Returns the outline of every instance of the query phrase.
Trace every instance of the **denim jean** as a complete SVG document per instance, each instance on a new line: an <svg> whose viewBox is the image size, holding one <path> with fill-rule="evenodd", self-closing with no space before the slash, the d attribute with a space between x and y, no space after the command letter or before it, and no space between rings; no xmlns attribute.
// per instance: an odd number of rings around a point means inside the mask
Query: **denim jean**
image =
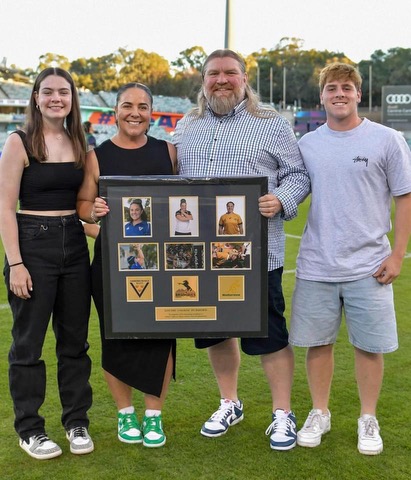
<svg viewBox="0 0 411 480"><path fill-rule="evenodd" d="M14 405L15 419L15 429L21 438L27 438L33 435L45 432L45 420L38 412L45 399L46 383L46 368L42 356L42 349L51 316L56 343L57 376L60 399L62 407L62 424L67 430L76 426L88 426L89 422L87 412L92 402L92 393L89 381L91 369L91 361L87 353L89 346L87 342L90 307L90 270L88 246L82 225L76 215L53 217L17 214L21 255L33 281L33 289L30 299L24 300L17 297L9 289L10 269L6 259L4 271L8 297L13 316L12 336L13 340L9 354L9 374L10 390Z"/></svg>

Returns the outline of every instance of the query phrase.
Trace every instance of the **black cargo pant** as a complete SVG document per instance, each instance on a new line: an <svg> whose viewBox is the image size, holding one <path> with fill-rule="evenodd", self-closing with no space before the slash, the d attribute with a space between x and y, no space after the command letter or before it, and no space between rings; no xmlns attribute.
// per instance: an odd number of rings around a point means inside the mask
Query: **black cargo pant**
<svg viewBox="0 0 411 480"><path fill-rule="evenodd" d="M89 254L85 234L77 215L54 217L17 214L21 255L33 281L33 289L30 299L24 300L17 297L9 289L10 269L6 259L4 271L9 301L13 316L12 336L13 340L9 354L9 380L15 415L15 429L21 438L27 438L33 435L45 432L45 422L43 417L39 415L39 410L44 401L46 388L46 367L41 355L47 329L51 318L56 341L57 370L59 394L62 406L62 423L66 429L89 424L87 412L92 402L92 392L89 382L91 367L91 361L87 353L89 346L87 342L90 307L90 275Z"/></svg>

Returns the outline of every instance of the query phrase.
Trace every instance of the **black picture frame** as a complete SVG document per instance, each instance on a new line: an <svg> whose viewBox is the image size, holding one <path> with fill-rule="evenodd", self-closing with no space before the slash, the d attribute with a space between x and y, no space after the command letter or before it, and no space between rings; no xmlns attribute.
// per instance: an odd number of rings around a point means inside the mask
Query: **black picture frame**
<svg viewBox="0 0 411 480"><path fill-rule="evenodd" d="M160 338L267 337L267 239L268 221L258 210L258 198L268 192L268 178L259 176L247 176L223 178L212 178L169 176L142 176L138 177L102 176L99 180L100 196L105 197L111 212L101 221L105 326L106 338ZM170 198L198 198L196 235L172 236ZM124 235L125 204L135 198L150 199L150 237ZM221 202L234 197L241 208L241 219L236 223L244 223L243 234L219 235L218 229L221 213Z"/></svg>

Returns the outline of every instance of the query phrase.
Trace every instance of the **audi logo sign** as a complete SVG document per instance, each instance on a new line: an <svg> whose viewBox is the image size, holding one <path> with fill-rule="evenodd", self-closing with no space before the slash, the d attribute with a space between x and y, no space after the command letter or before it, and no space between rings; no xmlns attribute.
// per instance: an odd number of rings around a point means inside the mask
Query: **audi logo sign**
<svg viewBox="0 0 411 480"><path fill-rule="evenodd" d="M382 104L382 115L381 119L383 124L402 131L411 131L411 84L409 85L392 85L382 86L382 92L381 96Z"/></svg>
<svg viewBox="0 0 411 480"><path fill-rule="evenodd" d="M411 104L411 94L390 94L386 96L386 102L389 104L401 104L399 105Z"/></svg>

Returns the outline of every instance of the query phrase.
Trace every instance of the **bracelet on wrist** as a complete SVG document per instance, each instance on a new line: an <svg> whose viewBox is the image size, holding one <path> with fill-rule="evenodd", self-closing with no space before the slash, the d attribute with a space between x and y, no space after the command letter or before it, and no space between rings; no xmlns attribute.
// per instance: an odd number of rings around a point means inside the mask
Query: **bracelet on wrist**
<svg viewBox="0 0 411 480"><path fill-rule="evenodd" d="M10 268L16 266L24 264L24 262L22 261L12 264L9 264L9 266Z"/></svg>
<svg viewBox="0 0 411 480"><path fill-rule="evenodd" d="M92 210L90 216L91 220L96 224L100 221L99 220L96 216L94 210Z"/></svg>

